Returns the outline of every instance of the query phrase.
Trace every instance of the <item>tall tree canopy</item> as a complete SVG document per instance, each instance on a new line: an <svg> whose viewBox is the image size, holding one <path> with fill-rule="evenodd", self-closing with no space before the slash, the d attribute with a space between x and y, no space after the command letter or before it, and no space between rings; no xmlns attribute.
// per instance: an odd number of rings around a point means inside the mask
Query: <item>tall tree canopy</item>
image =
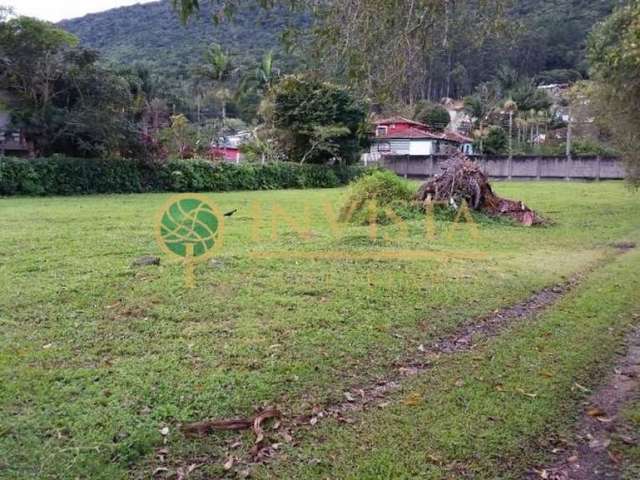
<svg viewBox="0 0 640 480"><path fill-rule="evenodd" d="M250 3L257 7L287 6L309 11L314 21L311 29L303 29L300 44L305 46L309 65L333 80L343 81L378 104L411 103L423 98L436 101L443 97L460 97L472 93L475 86L493 78L504 63L512 67L521 76L536 77L537 82L561 82L582 77L586 72L584 57L585 38L594 23L610 13L620 0L332 0L171 0L184 19L205 5L213 4L218 19L237 11L240 5Z"/></svg>
<svg viewBox="0 0 640 480"><path fill-rule="evenodd" d="M136 135L131 123L132 92L130 84L122 77L98 65L96 52L77 47L77 38L51 24L27 17L18 17L0 21L0 88L8 95L14 124L22 129L39 153L48 154L59 152L82 156L102 156L117 152L125 154L136 141Z"/></svg>
<svg viewBox="0 0 640 480"><path fill-rule="evenodd" d="M456 63L455 52L462 49L479 48L483 42L505 28L504 6L507 0L352 0L319 2L312 0L254 0L259 5L267 8L279 3L311 11L315 20L307 46L314 66L327 77L345 81L378 103L403 102L415 103L418 99L453 95L456 88L469 84L467 71L464 65ZM173 0L174 5L185 19L200 8L200 0ZM218 1L220 15L231 14L240 5L241 0Z"/></svg>
<svg viewBox="0 0 640 480"><path fill-rule="evenodd" d="M594 30L589 43L589 60L591 64L593 78L596 82L594 88L594 98L604 121L611 131L617 147L622 153L625 159L629 178L636 186L640 185L640 2L635 1L617 10L604 22Z"/></svg>
<svg viewBox="0 0 640 480"><path fill-rule="evenodd" d="M287 76L272 87L263 106L263 114L268 125L273 125L275 135L286 157L291 161L314 163L324 163L336 158L347 163L357 161L365 138L366 109L345 89L330 83L298 76Z"/></svg>

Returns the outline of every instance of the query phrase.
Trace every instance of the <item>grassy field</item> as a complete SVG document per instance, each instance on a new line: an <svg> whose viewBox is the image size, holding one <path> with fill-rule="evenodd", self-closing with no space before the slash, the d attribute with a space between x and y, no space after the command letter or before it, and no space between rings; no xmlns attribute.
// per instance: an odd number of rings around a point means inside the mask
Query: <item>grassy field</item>
<svg viewBox="0 0 640 480"><path fill-rule="evenodd" d="M154 449L164 445L174 461L206 456L211 463L195 471L189 479L222 476L227 434L187 441L175 428L177 422L249 414L259 405L276 403L292 410L343 397L345 389L374 380L408 352L453 330L464 320L522 300L536 290L584 270L613 255L612 241L640 241L640 197L617 183L500 183L498 193L520 199L556 221L552 227L529 229L488 221L473 225L438 222L425 233L425 222L414 220L403 226L379 227L374 241L369 227L339 226L332 221L345 193L344 189L210 194L223 211L239 209L226 223L223 249L215 261L196 267L197 288L184 289L182 265L163 257L161 267L131 268L131 261L144 254L160 255L153 233L156 213L170 195L136 195L0 200L0 478L149 478L155 465ZM638 255L632 251L593 273L583 286L528 328L518 326L469 355L461 355L407 384L389 410L364 414L353 426L322 425L282 460L253 472L260 478L445 478L460 471L478 478L514 478L540 456L535 447L541 439L569 428L581 395L570 388L574 381L592 385L638 308ZM422 401L408 408L403 396L417 393ZM495 395L497 382L510 393ZM535 398L512 392L535 392ZM169 426L166 440L159 432Z"/></svg>

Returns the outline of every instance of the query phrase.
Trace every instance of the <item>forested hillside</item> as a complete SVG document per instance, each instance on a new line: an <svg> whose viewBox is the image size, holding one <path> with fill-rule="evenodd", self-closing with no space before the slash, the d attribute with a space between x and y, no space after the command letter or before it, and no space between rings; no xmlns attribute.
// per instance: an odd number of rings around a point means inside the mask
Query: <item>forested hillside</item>
<svg viewBox="0 0 640 480"><path fill-rule="evenodd" d="M246 7L241 9L231 22L215 23L209 10L204 10L197 16L190 19L188 25L182 25L169 0L163 1L134 5L61 22L59 26L79 37L84 46L97 49L111 62L125 64L144 63L153 71L160 73L164 76L187 77L191 75L193 67L201 64L205 50L212 43L218 43L234 57L234 65L254 68L266 51L274 49L277 62L280 68L286 68L292 61L281 54L280 37L292 21L298 27L304 25L303 17L279 8L269 11Z"/></svg>
<svg viewBox="0 0 640 480"><path fill-rule="evenodd" d="M234 66L252 68L266 50L275 49L275 62L282 70L292 70L299 62L282 52L280 38L288 26L303 28L311 22L300 14L294 14L283 8L265 11L252 4L240 8L232 20L216 23L207 2L203 2L203 11L190 19L188 26L182 25L169 0L121 8L62 22L61 26L79 37L85 46L97 49L115 63L143 63L166 78L191 76L193 68L201 63L204 49L214 41L235 56ZM500 66L510 64L522 75L533 77L538 75L542 81L558 81L587 72L584 52L586 36L596 22L608 15L621 0L516 0L509 12L508 33L479 45L473 45L469 38L473 31L453 32L448 49L437 53L431 62L431 69L424 81L430 85L429 96L462 96L471 92L476 84L493 77Z"/></svg>
<svg viewBox="0 0 640 480"><path fill-rule="evenodd" d="M586 39L594 24L608 16L616 6L625 2L618 0L517 0L513 13L523 24L516 38L516 44L510 56L512 64L522 73L534 75L546 70L563 69L576 69L586 74L585 49Z"/></svg>

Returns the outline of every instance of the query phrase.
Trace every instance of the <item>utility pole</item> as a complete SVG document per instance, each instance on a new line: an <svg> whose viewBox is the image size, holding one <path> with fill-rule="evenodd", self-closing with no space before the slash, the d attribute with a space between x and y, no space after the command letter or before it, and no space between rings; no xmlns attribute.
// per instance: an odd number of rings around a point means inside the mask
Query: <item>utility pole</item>
<svg viewBox="0 0 640 480"><path fill-rule="evenodd" d="M565 179L569 181L571 176L572 162L571 146L572 138L572 111L571 106L569 106L568 115L567 129L566 142L566 163L567 161L566 175Z"/></svg>
<svg viewBox="0 0 640 480"><path fill-rule="evenodd" d="M566 156L568 160L571 160L571 153L572 131L572 114L571 107L569 107L568 116L567 128L566 143Z"/></svg>
<svg viewBox="0 0 640 480"><path fill-rule="evenodd" d="M509 153L507 165L508 170L507 175L508 179L512 179L513 169L513 147L512 143L513 123L513 115L518 109L517 103L510 99L506 101L504 105L504 109L508 112L509 118L509 132L508 145Z"/></svg>
<svg viewBox="0 0 640 480"><path fill-rule="evenodd" d="M509 136L508 140L509 140L508 146L509 152L509 158L512 159L513 155L512 141L513 121L513 111L509 111Z"/></svg>

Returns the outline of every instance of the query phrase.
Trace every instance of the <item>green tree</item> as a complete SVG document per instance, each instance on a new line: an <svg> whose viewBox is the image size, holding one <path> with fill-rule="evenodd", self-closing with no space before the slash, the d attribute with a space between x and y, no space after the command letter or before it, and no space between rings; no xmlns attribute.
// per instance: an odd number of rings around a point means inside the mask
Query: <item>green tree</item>
<svg viewBox="0 0 640 480"><path fill-rule="evenodd" d="M595 29L590 37L588 56L591 65L592 77L595 81L592 97L596 104L602 120L611 131L615 145L625 160L629 182L640 187L640 2L631 2L629 5L619 8L602 24Z"/></svg>
<svg viewBox="0 0 640 480"><path fill-rule="evenodd" d="M507 150L508 142L507 135L503 129L499 127L491 127L489 131L484 140L484 152L490 154L504 154Z"/></svg>
<svg viewBox="0 0 640 480"><path fill-rule="evenodd" d="M133 101L129 82L111 71L98 65L96 52L77 47L77 38L49 23L26 17L16 17L0 23L0 88L8 93L12 109L12 122L23 131L40 154L62 153L81 156L103 156L115 153L128 154L137 148L137 134L133 119Z"/></svg>
<svg viewBox="0 0 640 480"><path fill-rule="evenodd" d="M65 55L65 63L66 71L56 85L55 115L48 119L48 124L44 126L50 143L48 149L52 151L69 153L86 157L105 157L116 152L128 156L137 154L139 147L139 135L131 108L133 99L127 81L113 72L95 63L96 57L94 53L81 50L72 50Z"/></svg>
<svg viewBox="0 0 640 480"><path fill-rule="evenodd" d="M261 100L280 76L280 71L274 67L274 62L273 51L271 50L264 54L259 64L254 71L247 72L243 77L238 88L236 99L241 115L245 119L254 118Z"/></svg>
<svg viewBox="0 0 640 480"><path fill-rule="evenodd" d="M262 111L268 125L273 125L275 135L287 157L292 161L315 163L326 163L334 158L349 163L357 160L365 141L364 128L366 117L366 110L347 90L330 83L298 76L285 76L281 81L273 86L268 95Z"/></svg>
<svg viewBox="0 0 640 480"><path fill-rule="evenodd" d="M182 114L172 115L170 126L162 131L161 135L162 139L169 147L171 153L181 158L190 158L194 156L195 152L196 134L195 130L186 117Z"/></svg>
<svg viewBox="0 0 640 480"><path fill-rule="evenodd" d="M422 101L417 104L415 112L414 119L428 126L435 131L444 131L450 122L450 116L448 110L441 105L430 102Z"/></svg>
<svg viewBox="0 0 640 480"><path fill-rule="evenodd" d="M257 88L263 95L271 87L279 75L279 71L274 68L273 49L265 53L259 66L256 68L255 77Z"/></svg>
<svg viewBox="0 0 640 480"><path fill-rule="evenodd" d="M229 102L233 97L232 90L229 83L235 70L230 55L218 44L213 43L208 49L205 54L205 66L204 73L214 84L214 89L213 96L221 105L222 131L224 133L227 115L227 106Z"/></svg>
<svg viewBox="0 0 640 480"><path fill-rule="evenodd" d="M498 86L503 95L508 92L512 91L518 85L520 81L519 74L515 69L510 66L506 65L501 65L497 71L495 77Z"/></svg>
<svg viewBox="0 0 640 480"><path fill-rule="evenodd" d="M288 5L308 10L314 18L316 28L303 31L301 41L289 43L305 45L305 57L326 78L336 79L354 86L358 91L380 103L413 103L420 98L433 98L436 91L441 96L450 96L454 90L467 82L468 73L465 65L458 61L457 56L463 56L467 50L480 48L486 39L504 29L506 25L504 7L508 2L504 0L478 0L470 3L448 0L334 0L319 2L312 0L253 0L261 6ZM213 3L220 8L216 14L222 17L233 13L243 1L227 0L211 2L196 0L172 0L184 21L196 13L204 3Z"/></svg>
<svg viewBox="0 0 640 480"><path fill-rule="evenodd" d="M479 140L479 147L480 153L484 153L484 129L487 124L490 116L494 111L499 101L499 96L497 86L492 82L486 82L477 86L473 95L464 98L464 107L465 111L472 119L478 132L477 137Z"/></svg>
<svg viewBox="0 0 640 480"><path fill-rule="evenodd" d="M530 110L547 110L551 107L552 102L548 94L543 90L538 89L534 82L530 78L519 82L511 89L507 92L509 97L518 104L519 109L523 111Z"/></svg>
<svg viewBox="0 0 640 480"><path fill-rule="evenodd" d="M4 89L28 102L30 107L42 113L48 109L55 97L55 83L63 74L62 62L65 50L78 44L77 38L47 22L43 22L29 17L18 17L0 23L0 59L2 63L0 71L0 83Z"/></svg>

